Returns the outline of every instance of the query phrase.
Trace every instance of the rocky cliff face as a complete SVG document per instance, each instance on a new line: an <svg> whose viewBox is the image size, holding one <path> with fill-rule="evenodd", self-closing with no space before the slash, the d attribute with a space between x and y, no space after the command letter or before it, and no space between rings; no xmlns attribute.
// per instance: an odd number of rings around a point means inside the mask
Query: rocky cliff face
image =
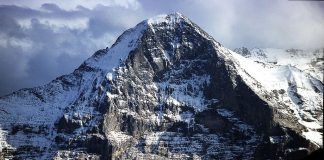
<svg viewBox="0 0 324 160"><path fill-rule="evenodd" d="M292 159L302 157L322 146L304 133L322 134L321 117L319 110L323 108L320 97L313 105L308 104L309 100L298 93L298 85L292 83L288 89L278 92L278 99L257 76L253 74L246 65L255 63L225 48L188 19L180 14L176 13L146 20L121 35L110 49L99 50L72 73L58 78L47 85L31 89L23 89L0 99L0 148L2 157L24 159L64 159L68 158L81 159L236 159ZM295 103L294 99L276 100L282 98L287 98L287 95L299 96L310 109L313 124L321 126L315 129L306 125L300 115L292 111ZM319 97L323 95L323 83L307 76L314 86L309 92ZM297 112L307 110L298 105Z"/></svg>

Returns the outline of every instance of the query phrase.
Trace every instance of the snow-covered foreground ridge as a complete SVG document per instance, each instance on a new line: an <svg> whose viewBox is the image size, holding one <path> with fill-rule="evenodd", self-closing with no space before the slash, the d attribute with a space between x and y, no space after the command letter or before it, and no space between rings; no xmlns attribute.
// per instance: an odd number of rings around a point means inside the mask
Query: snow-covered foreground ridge
<svg viewBox="0 0 324 160"><path fill-rule="evenodd" d="M247 78L245 80L249 85L254 86L259 85L263 87L253 87L261 94L267 95L271 92L276 98L269 102L275 107L278 107L285 104L285 108L281 109L283 114L292 114L297 118L299 123L303 125L306 129L301 133L307 138L318 145L322 147L323 135L322 131L323 125L323 63L324 49L319 49L310 51L306 51L297 49L275 49L271 48L263 49L248 49L243 47L234 50L241 55L235 54L232 55L238 60L239 65L245 73L241 73L242 75L247 74L254 78L257 82L257 84ZM287 112L288 109L292 112Z"/></svg>
<svg viewBox="0 0 324 160"><path fill-rule="evenodd" d="M178 13L166 15L161 15L144 21L124 32L110 49L99 50L71 74L62 76L43 86L29 89L23 89L0 98L0 158L45 159L58 159L91 157L95 159L128 158L150 159L165 158L240 159L289 157L298 152L310 152L322 146L323 100L323 77L319 73L323 68L323 58L319 56L315 61L307 55L300 58L293 54L288 57L277 56L279 51L272 49L263 50L264 55L252 50L248 56L239 49L234 52L224 47L187 18ZM270 151L266 150L275 146L283 150ZM295 59L291 64L287 58Z"/></svg>

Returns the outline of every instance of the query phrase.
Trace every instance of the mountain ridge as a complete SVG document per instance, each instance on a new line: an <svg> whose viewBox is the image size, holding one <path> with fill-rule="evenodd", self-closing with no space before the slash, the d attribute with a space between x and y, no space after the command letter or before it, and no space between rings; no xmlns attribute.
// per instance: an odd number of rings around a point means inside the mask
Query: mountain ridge
<svg viewBox="0 0 324 160"><path fill-rule="evenodd" d="M56 158L91 157L97 159L130 158L143 158L147 159L162 158L224 158L228 159L235 158L251 159L253 157L275 159L279 157L287 157L297 154L305 155L319 147L304 139L300 132L304 129L297 121L293 115L278 114L279 110L271 106L264 95L273 96L266 91L261 94L254 83L263 86L240 65L245 64L241 57L221 45L187 18L178 13L168 15L164 15L143 21L133 28L124 32L109 49L99 50L71 74L59 77L45 86L26 90L22 90L0 99L0 108L4 116L0 117L1 145L13 149L8 156L14 156L24 158L29 156L27 151L33 151L32 156L43 159ZM16 111L17 105L28 110ZM27 141L27 137L33 137L32 145ZM274 146L285 150L269 150Z"/></svg>

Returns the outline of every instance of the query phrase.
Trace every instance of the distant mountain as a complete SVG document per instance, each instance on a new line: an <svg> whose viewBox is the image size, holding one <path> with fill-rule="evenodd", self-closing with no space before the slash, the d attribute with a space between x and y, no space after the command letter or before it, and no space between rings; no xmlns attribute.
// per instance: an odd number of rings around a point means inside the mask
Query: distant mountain
<svg viewBox="0 0 324 160"><path fill-rule="evenodd" d="M238 53L247 58L251 59L256 62L259 62L284 66L288 66L289 65L295 68L300 70L305 73L310 75L319 80L323 83L324 58L324 48L320 49L313 50L289 49L264 48L263 49L257 48L250 49L244 47L240 48L237 48L233 50Z"/></svg>
<svg viewBox="0 0 324 160"><path fill-rule="evenodd" d="M299 50L248 49L243 48L232 51L224 47L187 18L179 13L161 15L144 21L124 32L110 48L99 50L71 74L59 77L45 86L20 90L0 99L0 158L33 159L197 159L292 159L301 158L322 147L323 99L323 78L319 72L323 67L323 58L306 54L300 59ZM284 53L289 52L288 57L278 58L279 52ZM313 54L320 55L322 50ZM288 58L296 61L289 63Z"/></svg>

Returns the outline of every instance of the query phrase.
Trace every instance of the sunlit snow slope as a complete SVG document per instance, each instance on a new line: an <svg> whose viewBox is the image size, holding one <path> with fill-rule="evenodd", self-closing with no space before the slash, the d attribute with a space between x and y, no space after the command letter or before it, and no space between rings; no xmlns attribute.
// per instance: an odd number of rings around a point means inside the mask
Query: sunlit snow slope
<svg viewBox="0 0 324 160"><path fill-rule="evenodd" d="M324 53L323 49L313 50L285 49L275 49L271 48L263 49L248 49L243 47L234 50L239 54L232 53L234 57L238 62L239 66L243 69L240 74L252 77L245 79L247 83L255 89L259 94L265 98L269 95L274 98L269 101L274 105L272 106L278 107L283 114L292 114L297 118L299 123L306 127L303 131L303 135L318 145L322 146L323 111L323 59Z"/></svg>

